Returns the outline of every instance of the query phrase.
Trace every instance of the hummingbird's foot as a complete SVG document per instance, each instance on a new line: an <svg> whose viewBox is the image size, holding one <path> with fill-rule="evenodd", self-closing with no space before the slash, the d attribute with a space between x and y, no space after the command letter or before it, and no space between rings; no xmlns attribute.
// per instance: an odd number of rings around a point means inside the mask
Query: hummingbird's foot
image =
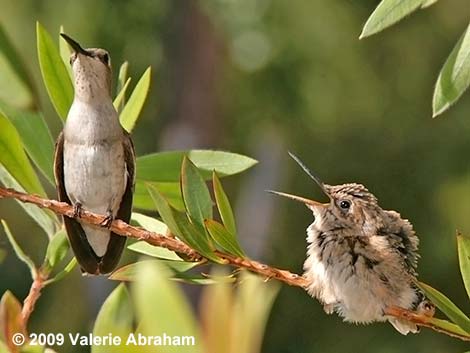
<svg viewBox="0 0 470 353"><path fill-rule="evenodd" d="M101 225L109 229L110 228L112 223L114 219L113 212L108 210L106 216L100 224Z"/></svg>
<svg viewBox="0 0 470 353"><path fill-rule="evenodd" d="M330 304L325 304L324 303L323 308L326 314L330 315L334 313L335 304L333 303L328 303Z"/></svg>
<svg viewBox="0 0 470 353"><path fill-rule="evenodd" d="M80 202L76 202L73 206L73 212L74 210L73 217L76 218L81 218L82 212L82 204Z"/></svg>
<svg viewBox="0 0 470 353"><path fill-rule="evenodd" d="M431 302L427 300L423 300L418 306L416 310L417 313L428 317L433 317L435 313L435 306Z"/></svg>

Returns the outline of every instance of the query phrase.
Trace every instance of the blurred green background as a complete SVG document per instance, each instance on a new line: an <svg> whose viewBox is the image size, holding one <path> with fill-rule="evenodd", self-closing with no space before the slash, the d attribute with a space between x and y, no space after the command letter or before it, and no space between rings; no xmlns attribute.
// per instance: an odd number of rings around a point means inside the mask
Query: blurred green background
<svg viewBox="0 0 470 353"><path fill-rule="evenodd" d="M137 154L180 148L217 148L246 154L261 161L256 167L244 174L226 179L224 184L234 202L242 244L250 257L300 273L305 256L305 231L313 216L301 205L264 193L265 189L277 189L312 197L321 197L321 193L287 155L288 150L295 152L327 183L359 182L364 184L378 197L383 208L397 210L412 222L421 240L420 279L445 293L464 309L470 309L460 277L456 255L455 230L470 234L470 170L468 160L470 149L470 101L467 94L448 112L438 119L431 119L431 102L434 82L445 59L468 23L470 8L466 2L457 0L442 1L378 35L359 41L358 37L363 24L379 1L343 0L294 1L268 0L159 1L89 0L75 1L43 0L0 0L0 21L24 58L42 96L47 117L55 138L61 127L41 82L35 46L35 21L40 21L54 36L64 24L65 31L86 47L103 47L109 50L115 68L128 59L134 84L149 64L153 67L152 87L145 109L133 133ZM469 348L464 343L429 330L404 338L387 324L358 326L342 323L338 317L324 314L321 306L300 289L283 286L268 321L262 352L459 352ZM100 304L115 284L103 279L82 278L76 269L73 274L44 292L32 317L31 332L89 332ZM13 201L1 201L0 216L7 220L26 252L39 261L47 240ZM10 289L23 300L30 286L27 268L14 257L5 237L0 237L0 248L9 251L0 267L0 293ZM198 292L193 288L187 294L195 298Z"/></svg>

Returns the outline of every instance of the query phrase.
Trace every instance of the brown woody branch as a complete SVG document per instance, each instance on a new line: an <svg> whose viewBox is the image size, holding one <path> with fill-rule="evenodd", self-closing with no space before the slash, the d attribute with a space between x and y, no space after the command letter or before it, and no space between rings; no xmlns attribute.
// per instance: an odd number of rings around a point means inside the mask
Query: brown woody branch
<svg viewBox="0 0 470 353"><path fill-rule="evenodd" d="M130 225L120 220L114 220L111 225L110 229L117 234L131 238L142 240L152 245L165 248L187 256L189 260L199 260L203 258L198 252L174 237L170 237L141 228ZM218 251L214 251L218 256L226 261L226 263L238 268L243 268L269 279L273 278L292 286L300 287L305 289L309 283L303 276L284 270L269 266L247 258L242 258L238 257ZM12 189L0 187L0 198L11 198L16 199L22 202L31 203L43 208L47 208L58 214L73 218L75 217L73 207L65 203L40 197L36 195L26 194ZM418 325L430 328L438 332L470 342L470 335L460 335L433 325L430 318L401 308L389 308L386 312L387 315L396 317L410 321ZM24 307L28 307L27 313L23 309L23 316L28 318L34 307L34 303L39 297L42 284L35 280L31 288L30 293L26 299ZM106 216L97 214L83 210L80 216L81 221L94 225L101 226Z"/></svg>

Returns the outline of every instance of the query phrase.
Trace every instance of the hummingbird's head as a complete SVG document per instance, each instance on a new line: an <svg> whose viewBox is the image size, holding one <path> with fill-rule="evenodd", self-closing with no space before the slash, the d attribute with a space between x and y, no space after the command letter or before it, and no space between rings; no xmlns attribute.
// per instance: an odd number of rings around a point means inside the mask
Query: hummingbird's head
<svg viewBox="0 0 470 353"><path fill-rule="evenodd" d="M328 229L337 227L358 228L367 231L369 225L377 225L378 217L381 210L377 202L377 198L362 184L351 183L332 186L325 184L301 162L299 158L289 152L290 155L315 182L329 199L329 202L323 203L302 197L281 192L271 191L272 193L292 199L303 203L313 212L316 222L318 222Z"/></svg>
<svg viewBox="0 0 470 353"><path fill-rule="evenodd" d="M73 72L74 78L75 96L84 100L90 100L99 99L104 95L111 96L111 62L109 54L106 50L98 48L93 48L83 49L80 44L64 33L59 34L65 39L73 51L70 57L70 63Z"/></svg>

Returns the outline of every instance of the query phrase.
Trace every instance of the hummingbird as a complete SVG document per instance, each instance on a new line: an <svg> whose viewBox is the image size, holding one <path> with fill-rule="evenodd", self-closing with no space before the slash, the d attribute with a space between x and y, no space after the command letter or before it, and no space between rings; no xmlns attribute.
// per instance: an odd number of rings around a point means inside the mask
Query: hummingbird
<svg viewBox="0 0 470 353"><path fill-rule="evenodd" d="M109 228L114 218L129 222L131 215L133 191L135 180L135 157L133 144L129 134L121 126L111 96L111 65L109 53L103 49L83 49L80 44L64 33L60 33L72 50L70 61L73 74L75 91L74 98L63 129L56 142L54 160L54 172L59 200L71 204L74 208L75 218L63 217L64 224L72 249L83 272L96 275L109 273L117 266L127 239L112 232ZM79 219L82 210L107 215L101 227L82 223Z"/></svg>
<svg viewBox="0 0 470 353"><path fill-rule="evenodd" d="M410 222L397 212L383 209L379 206L377 198L362 184L350 183L339 185L326 185L303 164L299 158L289 152L290 155L313 180L330 200L326 204L299 196L275 191L270 192L304 203L313 213L314 221L307 229L307 258L304 264L304 276L308 281L307 292L321 302L327 314L337 313L344 321L363 324L388 321L402 334L417 333L419 328L413 323L384 314L387 307L400 307L427 316L433 316L435 309L416 285L419 240Z"/></svg>

